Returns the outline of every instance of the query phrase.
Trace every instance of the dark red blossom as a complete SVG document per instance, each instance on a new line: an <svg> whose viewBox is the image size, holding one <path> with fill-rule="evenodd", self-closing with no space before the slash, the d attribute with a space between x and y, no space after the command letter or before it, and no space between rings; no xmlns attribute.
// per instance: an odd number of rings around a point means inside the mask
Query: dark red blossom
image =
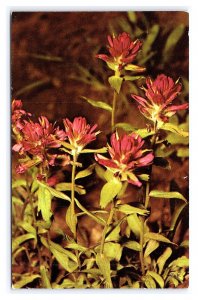
<svg viewBox="0 0 198 300"><path fill-rule="evenodd" d="M66 135L71 145L74 149L75 152L76 150L79 154L83 148L88 144L96 139L97 134L101 133L99 132L101 131L94 132L97 127L97 125L96 124L92 126L88 124L87 123L86 119L82 117L75 117L72 123L68 118L67 120L67 118L63 120L65 128Z"/></svg>
<svg viewBox="0 0 198 300"><path fill-rule="evenodd" d="M147 88L143 87L142 89L144 90L146 98L137 95L131 94L132 98L138 102L139 104L138 108L143 115L154 122L167 122L169 118L173 115L179 110L183 110L189 108L187 103L180 105L172 105L172 103L176 98L179 94L181 90L181 85L178 81L174 82L172 78L162 74L157 76L157 77L153 82L150 77L146 79Z"/></svg>
<svg viewBox="0 0 198 300"><path fill-rule="evenodd" d="M119 70L120 70L127 64L131 63L136 57L142 45L141 41L138 40L132 41L129 34L125 32L121 33L123 34L120 34L116 37L114 37L108 36L108 39L109 45L107 46L110 54L110 56L103 54L98 54L96 57L101 59L105 61L105 62L114 63L119 66Z"/></svg>
<svg viewBox="0 0 198 300"><path fill-rule="evenodd" d="M107 158L99 154L95 154L95 158L98 163L104 166L115 174L121 176L121 180L126 180L130 183L137 186L141 186L141 183L133 172L135 170L138 168L150 165L152 162L154 157L152 153L147 154L143 156L143 151L142 149L144 142L137 134L133 133L129 135L125 134L123 136L119 137L117 133L113 133L110 140L111 144L108 147L108 151L110 155L110 158Z"/></svg>

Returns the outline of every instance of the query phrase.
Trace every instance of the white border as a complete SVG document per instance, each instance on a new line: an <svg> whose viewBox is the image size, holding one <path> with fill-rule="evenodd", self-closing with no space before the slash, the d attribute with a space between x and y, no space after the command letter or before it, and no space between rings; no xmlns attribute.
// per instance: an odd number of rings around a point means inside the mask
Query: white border
<svg viewBox="0 0 198 300"><path fill-rule="evenodd" d="M196 131L198 114L196 102L198 102L197 90L198 54L197 29L197 13L196 0L136 0L130 1L122 0L120 5L111 0L107 1L103 0L77 1L73 0L69 3L65 0L58 0L54 1L46 0L37 0L33 1L25 0L1 0L0 5L0 80L1 86L0 127L1 131L0 148L0 161L1 165L0 180L0 188L1 192L0 201L0 238L1 242L0 255L0 291L1 299L13 298L14 299L35 299L38 295L45 299L51 299L55 297L68 297L72 299L79 297L86 299L114 296L113 298L118 299L123 295L124 298L135 297L135 299L159 299L157 298L165 299L169 296L173 296L174 300L179 299L193 299L198 292L197 276L198 268L198 263L197 252L198 254L197 236L198 202L196 188L198 179L197 170L198 135ZM62 291L54 290L11 290L9 286L10 280L10 177L10 143L9 139L10 133L9 107L10 91L10 50L9 45L10 11L43 11L86 11L90 10L94 11L139 10L148 11L155 10L186 11L190 12L190 123L191 133L190 154L191 158L190 169L190 239L190 288L184 290L172 289L162 290L77 290L66 290Z"/></svg>

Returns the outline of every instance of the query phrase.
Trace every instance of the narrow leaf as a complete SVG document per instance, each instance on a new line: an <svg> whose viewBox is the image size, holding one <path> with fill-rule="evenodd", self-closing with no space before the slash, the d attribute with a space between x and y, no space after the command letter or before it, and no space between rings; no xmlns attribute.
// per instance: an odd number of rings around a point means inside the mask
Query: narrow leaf
<svg viewBox="0 0 198 300"><path fill-rule="evenodd" d="M51 286L48 272L45 266L43 265L40 266L40 271L42 283L42 286L45 288L51 289L52 288Z"/></svg>
<svg viewBox="0 0 198 300"><path fill-rule="evenodd" d="M106 110L110 112L112 111L112 107L108 104L102 101L98 101L82 96L81 98L85 100L90 104L95 107L100 108Z"/></svg>
<svg viewBox="0 0 198 300"><path fill-rule="evenodd" d="M141 247L139 243L135 241L129 241L125 243L124 244L123 246L133 250L136 251L141 251Z"/></svg>
<svg viewBox="0 0 198 300"><path fill-rule="evenodd" d="M50 192L52 196L65 200L69 201L70 202L71 202L70 198L68 196L61 192L56 190L55 189L50 187L42 182L38 181L39 185L45 187Z"/></svg>
<svg viewBox="0 0 198 300"><path fill-rule="evenodd" d="M96 256L96 264L98 265L99 269L103 275L106 282L106 288L113 288L112 281L111 282L111 277L110 260L104 255L106 254L102 254L98 253Z"/></svg>
<svg viewBox="0 0 198 300"><path fill-rule="evenodd" d="M117 128L120 128L128 132L131 132L135 130L135 128L129 123L118 123L114 126Z"/></svg>
<svg viewBox="0 0 198 300"><path fill-rule="evenodd" d="M183 267L189 267L189 258L185 257L187 256L184 256L180 257L170 263L169 266L170 267L174 266L182 268Z"/></svg>
<svg viewBox="0 0 198 300"><path fill-rule="evenodd" d="M132 214L127 217L127 222L131 231L132 231L139 240L141 232L142 228L142 225L140 220L138 216L136 215L138 214Z"/></svg>
<svg viewBox="0 0 198 300"><path fill-rule="evenodd" d="M171 244L175 244L173 243L169 240L169 239L162 235L158 233L148 232L144 234L144 239L148 239L149 240L151 239L156 241L163 242Z"/></svg>
<svg viewBox="0 0 198 300"><path fill-rule="evenodd" d="M150 289L152 288L156 288L156 285L154 280L150 275L146 275L144 279L145 286Z"/></svg>
<svg viewBox="0 0 198 300"><path fill-rule="evenodd" d="M76 180L82 178L86 177L92 174L95 167L95 164L93 164L88 167L88 168L77 173L75 177Z"/></svg>
<svg viewBox="0 0 198 300"><path fill-rule="evenodd" d="M155 240L152 240L152 239L148 241L144 254L145 259L147 257L154 251L159 247L159 242Z"/></svg>
<svg viewBox="0 0 198 300"><path fill-rule="evenodd" d="M18 180L13 181L12 186L13 189L17 187L23 186L26 187L27 183L26 184L26 180L22 179L18 179Z"/></svg>
<svg viewBox="0 0 198 300"><path fill-rule="evenodd" d="M48 189L44 188L43 186L39 186L38 195L38 211L41 211L42 216L45 222L50 223L50 219L52 215L51 208L51 204L52 196Z"/></svg>
<svg viewBox="0 0 198 300"><path fill-rule="evenodd" d="M161 288L164 288L164 281L162 277L160 275L153 271L147 271L147 275L149 275L158 283Z"/></svg>
<svg viewBox="0 0 198 300"><path fill-rule="evenodd" d="M15 238L12 242L12 252L14 252L20 245L28 240L33 239L35 239L35 235L31 233L27 233L27 234L22 235Z"/></svg>
<svg viewBox="0 0 198 300"><path fill-rule="evenodd" d="M172 253L172 249L169 247L167 247L163 253L157 260L157 262L159 273L160 274L162 273L164 266L167 260L171 255Z"/></svg>
<svg viewBox="0 0 198 300"><path fill-rule="evenodd" d="M127 64L129 65L126 65L124 69L127 70L135 72L143 72L147 69L146 68L131 64Z"/></svg>
<svg viewBox="0 0 198 300"><path fill-rule="evenodd" d="M77 221L76 215L72 213L71 204L70 205L67 210L66 215L66 223L70 229L72 233L76 233L76 229Z"/></svg>
<svg viewBox="0 0 198 300"><path fill-rule="evenodd" d="M126 204L122 204L124 205L119 205L118 208L119 211L124 213L128 215L133 214L147 215L150 212L144 209L139 208Z"/></svg>
<svg viewBox="0 0 198 300"><path fill-rule="evenodd" d="M171 198L180 199L187 203L187 201L184 197L183 195L178 192L169 192L154 190L152 190L149 195L151 197L162 198L166 198L170 199Z"/></svg>
<svg viewBox="0 0 198 300"><path fill-rule="evenodd" d="M40 278L40 275L29 275L29 274L27 275L23 274L23 278L14 284L14 288L18 289L23 287L35 280L35 279Z"/></svg>
<svg viewBox="0 0 198 300"><path fill-rule="evenodd" d="M142 76L131 76L125 75L124 78L124 80L129 81L135 81L140 79L144 79L146 77Z"/></svg>

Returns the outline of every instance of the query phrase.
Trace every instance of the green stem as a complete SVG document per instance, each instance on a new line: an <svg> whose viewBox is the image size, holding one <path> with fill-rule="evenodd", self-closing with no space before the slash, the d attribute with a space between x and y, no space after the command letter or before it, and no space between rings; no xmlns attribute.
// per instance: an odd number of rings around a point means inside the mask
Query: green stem
<svg viewBox="0 0 198 300"><path fill-rule="evenodd" d="M111 122L111 126L112 132L113 132L115 125L115 114L116 106L117 94L115 90L114 91L113 96L112 109Z"/></svg>
<svg viewBox="0 0 198 300"><path fill-rule="evenodd" d="M142 225L142 228L140 236L140 245L141 249L139 253L140 263L141 265L142 275L145 275L145 271L144 256L143 250L144 242L144 218L141 219L142 223L141 221Z"/></svg>
<svg viewBox="0 0 198 300"><path fill-rule="evenodd" d="M111 209L109 215L109 216L103 230L102 235L100 250L100 254L103 254L104 250L105 239L109 225L111 224L114 214L115 209L113 201L112 204Z"/></svg>
<svg viewBox="0 0 198 300"><path fill-rule="evenodd" d="M71 179L71 213L73 217L75 214L75 178L76 168L76 164L78 156L76 153L73 156L72 174ZM74 237L75 242L77 239L76 227L73 233Z"/></svg>

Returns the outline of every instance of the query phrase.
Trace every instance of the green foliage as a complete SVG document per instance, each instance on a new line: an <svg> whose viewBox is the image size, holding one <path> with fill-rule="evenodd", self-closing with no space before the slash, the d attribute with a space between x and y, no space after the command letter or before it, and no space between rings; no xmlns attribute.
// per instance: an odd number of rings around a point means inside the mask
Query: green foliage
<svg viewBox="0 0 198 300"><path fill-rule="evenodd" d="M67 210L66 215L66 223L69 227L72 233L75 233L76 231L77 220L76 215L72 213L72 211L71 204L70 204Z"/></svg>
<svg viewBox="0 0 198 300"><path fill-rule="evenodd" d="M108 80L110 85L117 93L118 94L119 94L122 84L123 80L124 79L119 76L110 76Z"/></svg>
<svg viewBox="0 0 198 300"><path fill-rule="evenodd" d="M105 280L105 287L107 288L111 288L113 287L111 279L111 274L110 261L106 256L105 254L98 253L96 256L96 262L98 266L100 271L103 275Z"/></svg>
<svg viewBox="0 0 198 300"><path fill-rule="evenodd" d="M100 204L101 208L105 208L118 194L120 191L122 187L122 183L117 179L114 177L112 180L107 182L103 187L101 191L100 198Z"/></svg>
<svg viewBox="0 0 198 300"><path fill-rule="evenodd" d="M150 232L146 232L144 235L144 239L147 240L154 240L160 242L168 243L171 244L175 244L173 243L169 240L169 239L162 235L158 233Z"/></svg>
<svg viewBox="0 0 198 300"><path fill-rule="evenodd" d="M81 98L85 100L94 107L104 109L102 110L106 110L110 112L112 111L112 107L108 104L102 101L98 101L85 97L82 96Z"/></svg>
<svg viewBox="0 0 198 300"><path fill-rule="evenodd" d="M45 222L50 223L50 219L52 215L51 209L51 205L52 195L49 190L42 186L40 186L38 190L38 212L41 211L42 216Z"/></svg>
<svg viewBox="0 0 198 300"><path fill-rule="evenodd" d="M36 274L35 275L27 274L23 274L23 275L22 279L21 279L14 284L13 286L15 289L19 289L25 286L30 283L36 279L40 278L40 275Z"/></svg>
<svg viewBox="0 0 198 300"><path fill-rule="evenodd" d="M182 195L178 192L169 192L154 190L152 190L149 194L150 197L159 198L164 198L173 199L171 198L183 200L184 202L188 202L187 201L183 195Z"/></svg>

